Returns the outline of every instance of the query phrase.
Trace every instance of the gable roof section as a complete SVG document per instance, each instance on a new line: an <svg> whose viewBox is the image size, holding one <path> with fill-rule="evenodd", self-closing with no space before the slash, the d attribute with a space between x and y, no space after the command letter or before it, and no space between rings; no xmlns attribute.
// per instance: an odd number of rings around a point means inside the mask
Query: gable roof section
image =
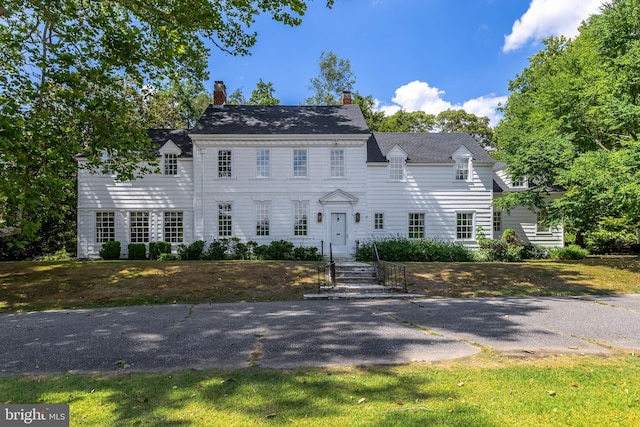
<svg viewBox="0 0 640 427"><path fill-rule="evenodd" d="M184 129L148 129L147 132L148 136L152 139L152 145L153 153L158 156L160 154L159 150L170 140L183 151L182 152L181 157L192 157L193 153L193 148L192 141L188 134L188 130Z"/></svg>
<svg viewBox="0 0 640 427"><path fill-rule="evenodd" d="M472 154L473 161L480 163L493 164L495 162L473 137L466 133L386 133L374 132L367 145L368 162L383 162L387 160L385 156L397 145L405 151L408 155L407 163L453 163L453 154L463 146Z"/></svg>
<svg viewBox="0 0 640 427"><path fill-rule="evenodd" d="M366 135L370 133L359 106L354 104L339 106L257 106L239 105L209 106L190 133L194 134L263 135L296 134L319 135Z"/></svg>

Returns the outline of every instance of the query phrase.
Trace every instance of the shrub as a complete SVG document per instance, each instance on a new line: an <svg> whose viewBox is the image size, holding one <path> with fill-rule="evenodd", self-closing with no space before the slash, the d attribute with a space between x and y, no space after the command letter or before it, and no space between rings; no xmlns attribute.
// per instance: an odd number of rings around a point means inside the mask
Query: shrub
<svg viewBox="0 0 640 427"><path fill-rule="evenodd" d="M149 242L149 259L155 260L159 259L161 254L171 254L171 242Z"/></svg>
<svg viewBox="0 0 640 427"><path fill-rule="evenodd" d="M509 246L506 241L502 240L483 239L479 241L479 251L477 259L484 261L498 261L505 262L509 260Z"/></svg>
<svg viewBox="0 0 640 427"><path fill-rule="evenodd" d="M585 234L585 242L586 246L591 253L598 254L616 254L630 252L633 244L637 242L637 237L632 233L621 231L612 231L602 229Z"/></svg>
<svg viewBox="0 0 640 427"><path fill-rule="evenodd" d="M294 259L302 261L318 261L322 260L322 256L318 252L318 248L314 247L296 247L293 252Z"/></svg>
<svg viewBox="0 0 640 427"><path fill-rule="evenodd" d="M159 261L171 261L178 260L178 257L175 255L171 253L161 253L158 258Z"/></svg>
<svg viewBox="0 0 640 427"><path fill-rule="evenodd" d="M403 237L365 241L360 244L357 259L361 261L370 261L373 257L373 244L375 243L377 247L379 256L381 260L393 262L428 262L433 261L450 262L473 261L473 255L472 251L459 243L444 242L427 239L420 239L410 240Z"/></svg>
<svg viewBox="0 0 640 427"><path fill-rule="evenodd" d="M263 250L263 259L278 260L293 260L294 258L293 249L294 251L294 244L290 242L283 240L273 241Z"/></svg>
<svg viewBox="0 0 640 427"><path fill-rule="evenodd" d="M146 259L146 247L144 243L132 243L128 245L128 259L133 260L142 260Z"/></svg>
<svg viewBox="0 0 640 427"><path fill-rule="evenodd" d="M228 245L228 239L223 239L219 240L214 240L209 246L206 252L202 256L203 259L210 260L223 260L227 259L226 253Z"/></svg>
<svg viewBox="0 0 640 427"><path fill-rule="evenodd" d="M529 244L525 244L522 255L522 259L528 260L545 259L549 258L550 253L550 249L542 246Z"/></svg>
<svg viewBox="0 0 640 427"><path fill-rule="evenodd" d="M561 248L555 248L551 250L550 257L554 259L567 260L573 260L584 259L589 255L589 251L586 249L584 249L577 245L571 245Z"/></svg>
<svg viewBox="0 0 640 427"><path fill-rule="evenodd" d="M102 248L99 253L101 258L107 260L112 260L119 259L121 251L121 246L120 242L116 241L107 241L102 244Z"/></svg>
<svg viewBox="0 0 640 427"><path fill-rule="evenodd" d="M181 260L197 260L202 259L205 245L205 242L201 240L197 240L188 245L182 244L178 245L177 250L178 258Z"/></svg>

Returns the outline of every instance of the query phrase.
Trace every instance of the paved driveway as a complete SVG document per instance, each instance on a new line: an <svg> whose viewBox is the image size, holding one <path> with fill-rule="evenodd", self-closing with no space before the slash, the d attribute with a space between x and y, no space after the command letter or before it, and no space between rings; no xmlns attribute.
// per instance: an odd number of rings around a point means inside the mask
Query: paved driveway
<svg viewBox="0 0 640 427"><path fill-rule="evenodd" d="M510 298L338 301L303 301L293 302L151 306L6 314L0 315L0 375L71 372L103 372L126 368L135 371L193 368L238 368L254 365L276 368L319 366L385 364L455 359L470 356L489 346L499 353L518 355L554 353L607 354L620 350L640 351L640 295L580 298Z"/></svg>

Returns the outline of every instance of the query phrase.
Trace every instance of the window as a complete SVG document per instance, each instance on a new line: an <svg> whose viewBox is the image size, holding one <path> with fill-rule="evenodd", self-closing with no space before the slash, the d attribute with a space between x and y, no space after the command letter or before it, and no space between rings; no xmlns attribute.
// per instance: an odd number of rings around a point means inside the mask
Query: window
<svg viewBox="0 0 640 427"><path fill-rule="evenodd" d="M473 239L473 231L474 213L456 213L456 238L459 240L468 240Z"/></svg>
<svg viewBox="0 0 640 427"><path fill-rule="evenodd" d="M256 178L270 178L270 150L256 150Z"/></svg>
<svg viewBox="0 0 640 427"><path fill-rule="evenodd" d="M232 236L232 203L219 203L218 206L218 237L228 237Z"/></svg>
<svg viewBox="0 0 640 427"><path fill-rule="evenodd" d="M164 212L164 241L174 243L183 243L183 212L179 211L177 212Z"/></svg>
<svg viewBox="0 0 640 427"><path fill-rule="evenodd" d="M308 220L309 206L308 202L296 202L294 205L294 236L308 236Z"/></svg>
<svg viewBox="0 0 640 427"><path fill-rule="evenodd" d="M307 149L293 149L293 177L298 178L303 178L307 177Z"/></svg>
<svg viewBox="0 0 640 427"><path fill-rule="evenodd" d="M424 213L409 213L408 236L410 238L425 238L425 226Z"/></svg>
<svg viewBox="0 0 640 427"><path fill-rule="evenodd" d="M330 178L345 178L345 153L343 149L332 149L330 152Z"/></svg>
<svg viewBox="0 0 640 427"><path fill-rule="evenodd" d="M149 212L130 212L130 243L145 243L149 242Z"/></svg>
<svg viewBox="0 0 640 427"><path fill-rule="evenodd" d="M256 204L256 236L269 236L270 232L270 203L260 202Z"/></svg>
<svg viewBox="0 0 640 427"><path fill-rule="evenodd" d="M232 176L231 151L232 150L218 150L218 178L231 178Z"/></svg>
<svg viewBox="0 0 640 427"><path fill-rule="evenodd" d="M384 228L384 214L382 213L374 213L374 229L377 230L383 230Z"/></svg>
<svg viewBox="0 0 640 427"><path fill-rule="evenodd" d="M502 228L502 218L501 211L494 211L493 216L493 231L496 232L500 232Z"/></svg>
<svg viewBox="0 0 640 427"><path fill-rule="evenodd" d="M404 164L405 160L403 157L395 156L390 158L389 165L389 180L400 181L404 180Z"/></svg>
<svg viewBox="0 0 640 427"><path fill-rule="evenodd" d="M466 181L469 179L470 163L470 159L466 157L456 159L455 180L462 181Z"/></svg>
<svg viewBox="0 0 640 427"><path fill-rule="evenodd" d="M115 212L96 212L96 242L102 243L115 240Z"/></svg>
<svg viewBox="0 0 640 427"><path fill-rule="evenodd" d="M520 187L518 188L526 187L527 181L525 177L523 176L520 176L512 178L511 185L513 187Z"/></svg>
<svg viewBox="0 0 640 427"><path fill-rule="evenodd" d="M178 158L177 154L165 154L164 157L164 175L177 175L178 171L177 162L177 158Z"/></svg>
<svg viewBox="0 0 640 427"><path fill-rule="evenodd" d="M536 232L539 233L550 233L551 231L550 226L546 223L547 219L547 213L543 211L538 211L536 214Z"/></svg>

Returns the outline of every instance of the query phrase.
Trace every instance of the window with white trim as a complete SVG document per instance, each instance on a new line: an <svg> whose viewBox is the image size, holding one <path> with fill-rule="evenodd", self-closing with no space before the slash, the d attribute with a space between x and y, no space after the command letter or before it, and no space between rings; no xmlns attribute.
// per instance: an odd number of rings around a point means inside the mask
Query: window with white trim
<svg viewBox="0 0 640 427"><path fill-rule="evenodd" d="M330 178L345 178L345 153L344 149L331 149L330 152Z"/></svg>
<svg viewBox="0 0 640 427"><path fill-rule="evenodd" d="M494 211L493 214L493 231L496 232L501 232L502 228L502 212L500 211Z"/></svg>
<svg viewBox="0 0 640 427"><path fill-rule="evenodd" d="M374 213L374 229L377 230L383 230L384 228L384 213Z"/></svg>
<svg viewBox="0 0 640 427"><path fill-rule="evenodd" d="M256 151L256 178L270 178L270 150L266 149L260 149Z"/></svg>
<svg viewBox="0 0 640 427"><path fill-rule="evenodd" d="M184 230L183 211L168 211L164 213L164 241L172 243L182 243L184 238Z"/></svg>
<svg viewBox="0 0 640 427"><path fill-rule="evenodd" d="M536 214L536 232L539 233L551 233L551 229L547 222L548 216L546 212L544 211L537 211Z"/></svg>
<svg viewBox="0 0 640 427"><path fill-rule="evenodd" d="M166 154L162 157L164 157L164 175L177 175L178 173L178 162L177 164L178 155L176 154Z"/></svg>
<svg viewBox="0 0 640 427"><path fill-rule="evenodd" d="M231 150L218 150L218 178L232 178L232 154Z"/></svg>
<svg viewBox="0 0 640 427"><path fill-rule="evenodd" d="M307 178L307 166L308 162L307 151L306 149L293 149L293 178Z"/></svg>
<svg viewBox="0 0 640 427"><path fill-rule="evenodd" d="M425 213L408 213L408 237L411 239L425 238Z"/></svg>
<svg viewBox="0 0 640 427"><path fill-rule="evenodd" d="M470 157L463 157L455 159L455 181L468 181L470 174Z"/></svg>
<svg viewBox="0 0 640 427"><path fill-rule="evenodd" d="M518 188L526 187L527 185L527 181L525 177L523 176L519 176L517 177L513 177L511 181L511 187Z"/></svg>
<svg viewBox="0 0 640 427"><path fill-rule="evenodd" d="M461 240L469 240L473 239L473 231L474 217L474 213L470 212L457 212L456 215L456 239Z"/></svg>
<svg viewBox="0 0 640 427"><path fill-rule="evenodd" d="M308 234L309 202L294 202L294 236L307 236Z"/></svg>
<svg viewBox="0 0 640 427"><path fill-rule="evenodd" d="M405 177L404 169L405 161L404 157L398 156L394 156L389 158L389 179L393 181L404 181Z"/></svg>
<svg viewBox="0 0 640 427"><path fill-rule="evenodd" d="M96 212L96 243L102 243L115 240L115 212L111 211L105 212Z"/></svg>
<svg viewBox="0 0 640 427"><path fill-rule="evenodd" d="M256 205L256 236L270 236L270 216L271 204L267 202L257 202Z"/></svg>
<svg viewBox="0 0 640 427"><path fill-rule="evenodd" d="M149 243L149 212L138 211L130 212L130 243Z"/></svg>
<svg viewBox="0 0 640 427"><path fill-rule="evenodd" d="M218 203L218 237L228 237L232 236L232 203Z"/></svg>

